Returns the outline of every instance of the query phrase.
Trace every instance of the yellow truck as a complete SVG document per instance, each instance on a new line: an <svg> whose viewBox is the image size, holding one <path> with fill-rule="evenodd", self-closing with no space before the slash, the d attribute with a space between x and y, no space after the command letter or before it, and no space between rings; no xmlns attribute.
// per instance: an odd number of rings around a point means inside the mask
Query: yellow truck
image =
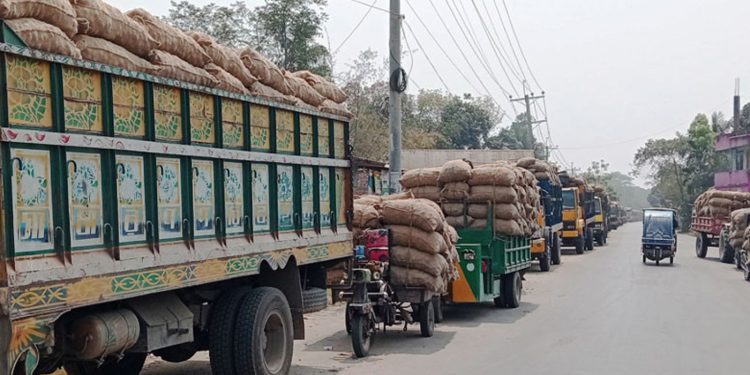
<svg viewBox="0 0 750 375"><path fill-rule="evenodd" d="M583 181L579 180L570 179L566 176L561 175L561 180L563 180L563 186L569 186L563 189L563 223L562 238L563 246L574 246L577 254L583 254L584 250L593 250L594 245L592 224L594 223L595 219L593 190L588 187Z"/></svg>

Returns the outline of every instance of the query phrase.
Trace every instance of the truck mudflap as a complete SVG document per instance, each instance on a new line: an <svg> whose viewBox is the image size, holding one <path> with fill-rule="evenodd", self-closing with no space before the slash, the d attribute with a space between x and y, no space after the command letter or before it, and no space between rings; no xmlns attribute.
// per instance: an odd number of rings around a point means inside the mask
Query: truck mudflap
<svg viewBox="0 0 750 375"><path fill-rule="evenodd" d="M481 244L472 245L466 244L461 245L457 245L460 267L458 266L459 278L451 283L450 292L450 298L453 303L475 303L480 301L479 296L482 296L482 275Z"/></svg>

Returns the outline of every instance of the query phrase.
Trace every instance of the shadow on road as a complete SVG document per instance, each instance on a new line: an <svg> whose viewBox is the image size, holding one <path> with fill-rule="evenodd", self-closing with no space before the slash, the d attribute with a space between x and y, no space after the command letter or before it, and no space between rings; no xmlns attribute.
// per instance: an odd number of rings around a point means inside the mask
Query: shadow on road
<svg viewBox="0 0 750 375"><path fill-rule="evenodd" d="M193 360L177 364L162 362L154 362L148 365L142 372L143 375L155 374L162 375L212 375L209 361L205 360ZM310 375L318 375L336 373L341 369L322 368L298 365L293 364L290 371L291 375L299 374Z"/></svg>
<svg viewBox="0 0 750 375"><path fill-rule="evenodd" d="M500 309L491 304L473 304L448 306L444 307L446 320L441 324L448 327L475 327L485 323L506 324L512 324L529 314L535 311L539 305L531 303L522 303L517 309Z"/></svg>
<svg viewBox="0 0 750 375"><path fill-rule="evenodd" d="M351 337L343 329L325 338L306 346L304 351L323 352L339 352L343 355L333 358L341 363L350 364L358 363L365 361L379 360L378 356L386 356L390 354L431 355L444 349L454 338L456 332L446 332L438 330L443 324L438 325L432 337L427 338L421 337L418 325L410 325L407 332L402 331L403 326L391 327L386 332L378 331L371 346L369 357L362 359L357 359L352 356Z"/></svg>

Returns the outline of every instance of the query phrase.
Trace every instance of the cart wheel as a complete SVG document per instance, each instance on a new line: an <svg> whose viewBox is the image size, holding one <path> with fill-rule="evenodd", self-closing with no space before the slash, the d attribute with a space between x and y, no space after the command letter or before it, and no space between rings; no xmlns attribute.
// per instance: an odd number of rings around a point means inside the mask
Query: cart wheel
<svg viewBox="0 0 750 375"><path fill-rule="evenodd" d="M435 311L435 321L436 323L440 323L444 320L443 309L443 305L442 298L439 296L435 296L437 297L433 297L432 303Z"/></svg>
<svg viewBox="0 0 750 375"><path fill-rule="evenodd" d="M642 258L642 262L645 264L647 259L645 254L644 256L643 254Z"/></svg>
<svg viewBox="0 0 750 375"><path fill-rule="evenodd" d="M518 272L514 272L514 273L504 276L501 285L502 292L503 296L502 300L506 301L505 302L505 307L510 308L516 308L520 306L522 287L522 282L520 274Z"/></svg>
<svg viewBox="0 0 750 375"><path fill-rule="evenodd" d="M424 303L419 309L420 313L420 328L422 337L432 337L434 333L435 319L435 313L434 306L432 300L431 300Z"/></svg>
<svg viewBox="0 0 750 375"><path fill-rule="evenodd" d="M371 344L374 338L374 334L370 329L370 320L368 316L360 314L357 314L352 317L352 344L354 353L357 358L362 358L368 356Z"/></svg>
<svg viewBox="0 0 750 375"><path fill-rule="evenodd" d="M697 257L701 258L705 258L708 248L708 239L706 234L704 233L699 233L699 234L696 238L696 253Z"/></svg>
<svg viewBox="0 0 750 375"><path fill-rule="evenodd" d="M557 265L561 264L561 242L559 237L558 234L554 234L553 237L553 244L551 258L552 264Z"/></svg>
<svg viewBox="0 0 750 375"><path fill-rule="evenodd" d="M660 264L660 259L656 259L655 264L656 262L656 266L659 266Z"/></svg>
<svg viewBox="0 0 750 375"><path fill-rule="evenodd" d="M347 302L345 312L345 328L348 335L352 335L352 316L353 312L349 309L350 303L351 302Z"/></svg>
<svg viewBox="0 0 750 375"><path fill-rule="evenodd" d="M673 256L669 258L670 260L670 265L674 263L674 256Z"/></svg>

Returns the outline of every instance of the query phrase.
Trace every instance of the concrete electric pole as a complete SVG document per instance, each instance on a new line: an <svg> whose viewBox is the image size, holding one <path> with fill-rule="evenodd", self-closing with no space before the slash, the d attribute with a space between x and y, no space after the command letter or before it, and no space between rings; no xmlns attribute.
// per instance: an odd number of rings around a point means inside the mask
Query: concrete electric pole
<svg viewBox="0 0 750 375"><path fill-rule="evenodd" d="M734 123L733 124L735 132L740 129L741 123L741 110L740 87L740 79L736 77L735 86L734 104L733 111L733 119Z"/></svg>
<svg viewBox="0 0 750 375"><path fill-rule="evenodd" d="M390 78L389 113L390 143L389 144L390 151L389 162L389 194L400 192L401 162L401 147L402 143L401 136L401 95L400 84L406 85L405 76L401 67L401 29L402 25L401 4L401 0L390 0L390 25L389 48L390 52L389 65ZM404 82L401 81L403 76Z"/></svg>
<svg viewBox="0 0 750 375"><path fill-rule="evenodd" d="M532 101L534 101L545 98L545 92L542 92L542 94L537 96L527 94L522 98L510 99L511 102L524 102L526 108L525 117L528 132L529 136L533 137L533 125L537 124L546 123L547 119L538 120L534 121L531 115L531 105ZM550 158L549 157L549 145L547 145L546 159Z"/></svg>

